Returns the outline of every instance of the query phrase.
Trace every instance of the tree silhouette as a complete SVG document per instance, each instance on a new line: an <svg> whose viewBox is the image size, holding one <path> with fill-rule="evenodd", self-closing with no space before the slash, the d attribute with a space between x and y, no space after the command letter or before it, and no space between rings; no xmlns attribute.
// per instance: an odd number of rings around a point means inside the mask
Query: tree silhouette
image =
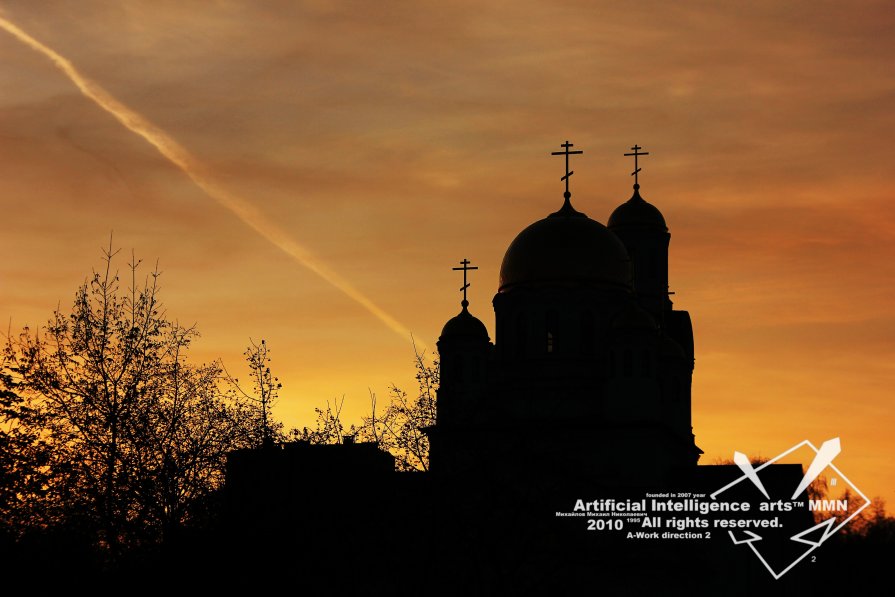
<svg viewBox="0 0 895 597"><path fill-rule="evenodd" d="M327 403L325 408L315 408L316 418L315 427L293 428L285 439L293 441L305 441L314 444L343 444L346 437L363 442L374 442L383 450L390 452L395 457L396 469L400 471L427 471L429 466L429 439L424 430L435 424L435 407L436 393L439 382L439 361L427 364L425 355L414 349L417 386L417 396L409 397L407 392L393 384L389 389L389 399L384 409L380 410L376 393L370 392L371 407L369 415L362 418L362 424L346 426L341 417L344 397Z"/></svg>
<svg viewBox="0 0 895 597"><path fill-rule="evenodd" d="M42 416L26 397L19 395L16 391L17 385L9 369L5 353L0 362L0 532L16 538L32 520L39 519L39 511L32 507L43 495L48 484L49 475L47 466L52 456L50 447L41 436Z"/></svg>
<svg viewBox="0 0 895 597"><path fill-rule="evenodd" d="M255 435L250 441L257 447L270 447L285 440L282 430L282 423L273 420L271 413L272 407L278 397L278 392L283 387L278 378L272 375L269 365L271 361L270 350L264 338L258 345L250 338L250 344L243 354L249 367L249 373L252 383L252 393L245 391L239 384L239 379L231 376L227 370L223 369L227 379L231 384L233 391L255 407L257 422L254 427Z"/></svg>
<svg viewBox="0 0 895 597"><path fill-rule="evenodd" d="M353 438L357 432L356 428L352 425L347 431L341 419L341 414L344 403L344 395L340 399L334 400L331 404L328 400L325 408L315 408L316 418L315 425L313 429L306 426L300 429L294 428L288 433L288 439L292 441L302 441L314 444L343 444L346 435Z"/></svg>
<svg viewBox="0 0 895 597"><path fill-rule="evenodd" d="M375 393L371 393L371 414L363 419L363 423L357 431L358 439L377 442L381 448L389 451L395 456L397 469L403 471L427 471L429 467L429 439L424 430L435 423L436 392L439 384L439 368L437 360L430 365L426 363L425 355L415 349L415 362L418 390L415 398L409 398L406 392L393 384L390 389L389 402L381 414L377 412L377 399Z"/></svg>
<svg viewBox="0 0 895 597"><path fill-rule="evenodd" d="M138 260L129 262L129 283L123 286L112 264L116 254L111 245L103 251L103 266L78 289L70 314L57 310L40 333L25 329L16 337L8 336L5 351L7 380L27 402L31 428L52 452L45 464L45 487L38 501L45 520L67 523L78 517L94 532L95 544L113 558L128 547L161 540L190 520L208 495L222 484L226 454L233 449L247 447L254 419L252 405L223 389L221 364L191 364L187 359L189 345L199 335L194 327L185 327L167 319L159 298L158 269L138 283Z"/></svg>

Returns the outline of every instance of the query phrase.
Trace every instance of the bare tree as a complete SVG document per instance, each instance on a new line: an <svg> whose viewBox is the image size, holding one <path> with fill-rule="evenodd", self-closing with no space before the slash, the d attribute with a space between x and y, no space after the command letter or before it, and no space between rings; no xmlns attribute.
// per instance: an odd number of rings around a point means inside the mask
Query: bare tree
<svg viewBox="0 0 895 597"><path fill-rule="evenodd" d="M289 439L293 441L305 441L315 444L340 444L344 443L346 435L352 438L356 436L358 431L353 425L346 429L341 419L341 415L345 397L343 395L341 399L335 400L331 403L327 401L326 408L315 408L316 416L315 428L311 429L306 426L301 429L295 428L290 431Z"/></svg>
<svg viewBox="0 0 895 597"><path fill-rule="evenodd" d="M389 388L389 400L384 409L380 410L376 394L370 390L371 409L369 416L363 417L361 426L346 427L342 420L342 409L345 397L326 404L326 408L316 408L316 423L314 428L291 429L287 439L294 441L306 441L316 444L342 444L347 436L360 441L377 443L381 449L389 451L395 456L397 469L403 471L427 471L429 466L429 439L424 430L435 423L435 398L439 381L437 361L430 365L426 363L425 355L415 349L415 362L418 391L416 397L412 398L403 390L394 385Z"/></svg>
<svg viewBox="0 0 895 597"><path fill-rule="evenodd" d="M279 442L283 441L282 424L273 420L271 413L272 407L278 397L278 391L283 387L278 378L272 375L269 365L271 359L269 347L263 338L259 345L250 339L250 344L244 354L246 361L249 366L249 374L252 381L252 393L246 392L239 384L238 378L232 377L224 367L227 380L231 383L233 391L255 406L258 421L256 426L258 438L252 441L257 447L269 447Z"/></svg>
<svg viewBox="0 0 895 597"><path fill-rule="evenodd" d="M226 452L244 446L252 416L250 405L221 390L222 371L219 363L192 365L186 358L191 342L199 335L194 327L185 327L167 319L159 298L158 269L138 283L138 260L130 260L128 284L123 286L112 264L116 254L111 245L103 253L103 268L91 276L77 292L71 313L58 309L40 334L25 330L16 337L7 336L5 355L14 382L41 416L41 437L53 448L52 479L46 492L48 510L54 504L68 513L82 512L98 530L98 545L108 547L111 555L127 545L157 539L189 519L192 507L222 483Z"/></svg>
<svg viewBox="0 0 895 597"><path fill-rule="evenodd" d="M418 389L416 398L410 398L405 391L394 385L390 387L389 402L380 415L377 411L377 397L371 390L371 415L363 418L363 423L357 431L359 438L366 441L376 441L382 448L391 452L396 458L396 468L403 471L427 471L429 466L429 439L424 430L435 423L436 392L439 382L439 372L437 360L430 365L426 363L425 355L420 353L414 346L416 374Z"/></svg>

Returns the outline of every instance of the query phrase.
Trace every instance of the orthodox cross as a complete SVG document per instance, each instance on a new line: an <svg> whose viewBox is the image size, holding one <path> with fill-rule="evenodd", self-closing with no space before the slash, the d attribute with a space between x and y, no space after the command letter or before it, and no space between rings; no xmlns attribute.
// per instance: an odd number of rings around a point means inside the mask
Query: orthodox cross
<svg viewBox="0 0 895 597"><path fill-rule="evenodd" d="M564 148L564 151L552 152L551 155L565 155L565 175L560 179L565 182L565 191L564 195L567 200L571 195L569 188L569 178L574 172L569 170L569 155L578 154L583 154L582 150L571 151L568 149L575 146L567 141L560 146Z"/></svg>
<svg viewBox="0 0 895 597"><path fill-rule="evenodd" d="M638 173L642 170L638 166L638 157L650 154L647 152L639 152L639 150L643 148L635 144L631 149L633 150L633 153L625 153L624 156L633 156L635 160L635 171L630 174L635 176L635 185L639 186L638 177Z"/></svg>
<svg viewBox="0 0 895 597"><path fill-rule="evenodd" d="M464 308L468 306L467 291L470 285L467 281L467 272L471 270L478 270L477 266L470 267L471 262L467 259L465 259L460 262L463 267L457 267L451 268L455 271L463 270L463 280L464 284L460 290L463 292L463 300L461 304Z"/></svg>

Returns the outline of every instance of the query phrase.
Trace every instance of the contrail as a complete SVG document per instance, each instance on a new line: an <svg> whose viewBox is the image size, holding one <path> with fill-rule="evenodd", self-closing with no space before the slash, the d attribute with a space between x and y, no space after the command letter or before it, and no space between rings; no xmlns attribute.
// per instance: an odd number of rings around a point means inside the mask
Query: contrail
<svg viewBox="0 0 895 597"><path fill-rule="evenodd" d="M281 250L365 308L389 328L406 340L411 337L411 331L379 307L341 276L315 258L310 251L295 241L281 228L267 218L250 203L222 187L209 176L200 162L176 140L135 111L118 100L99 85L81 74L70 61L36 39L8 20L0 16L0 26L18 40L46 57L89 99L120 122L126 128L141 137L156 148L160 154L176 166L210 197L234 214L247 225Z"/></svg>

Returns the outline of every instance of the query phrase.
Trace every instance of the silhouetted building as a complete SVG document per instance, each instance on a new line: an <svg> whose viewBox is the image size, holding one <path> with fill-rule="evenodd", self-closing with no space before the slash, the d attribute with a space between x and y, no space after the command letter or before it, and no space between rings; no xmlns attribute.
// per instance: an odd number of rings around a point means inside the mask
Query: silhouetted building
<svg viewBox="0 0 895 597"><path fill-rule="evenodd" d="M636 520L614 533L590 533L585 519L561 516L580 498L642 499L652 491L668 496L706 496L744 474L737 465L696 466L700 455L691 426L691 383L694 365L694 340L689 312L674 309L668 291L669 230L660 211L642 198L636 177L632 197L612 211L607 227L573 208L568 187L570 146L567 141L564 201L559 210L523 229L510 244L503 259L494 305L496 337L493 343L484 324L470 313L466 294L469 260L461 261L464 280L461 312L446 323L437 344L441 366L435 424L424 431L430 436L430 473L396 473L393 458L373 444L314 446L300 443L232 454L228 466L226 527L235 562L251 561L244 574L233 576L246 587L256 586L255 568L288 567L306 590L331 590L336 579L341 589L378 594L570 594L587 587L613 594L790 595L811 585L804 571L775 582L744 544L756 540L741 532L737 543L712 524L723 515L705 514L700 540L637 541L627 534L647 528ZM803 545L790 540L792 530L811 527L811 513L803 509L780 513L781 529L761 532L768 540L763 553L782 562ZM787 500L802 476L799 465L772 465L762 471L770 500ZM757 499L759 490L752 483L740 483L724 499ZM751 514L760 519L778 517L778 511Z"/></svg>
<svg viewBox="0 0 895 597"><path fill-rule="evenodd" d="M431 431L431 470L435 473L460 473L502 466L523 470L598 475L610 484L652 484L664 480L672 470L696 465L701 452L694 442L691 424L691 382L694 363L694 344L689 312L674 309L668 293L668 251L670 234L660 211L641 197L638 183L631 198L613 211L606 226L573 208L568 190L562 208L522 230L508 247L501 265L499 285L493 301L497 336L492 344L484 324L471 314L464 295L461 313L446 323L437 345L441 361L441 383L437 399L437 422Z"/></svg>

